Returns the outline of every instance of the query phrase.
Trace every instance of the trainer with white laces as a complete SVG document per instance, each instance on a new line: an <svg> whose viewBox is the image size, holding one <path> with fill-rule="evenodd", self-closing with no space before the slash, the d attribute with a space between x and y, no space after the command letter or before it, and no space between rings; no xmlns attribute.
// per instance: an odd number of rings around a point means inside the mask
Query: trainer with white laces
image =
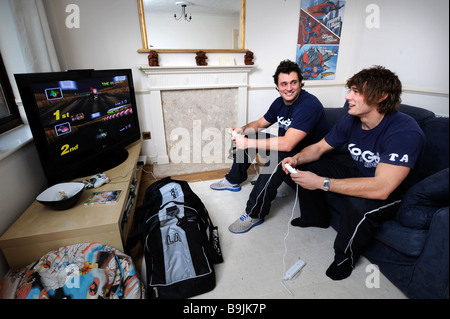
<svg viewBox="0 0 450 319"><path fill-rule="evenodd" d="M230 131L235 133L230 136L236 147L236 152L233 157L233 164L224 179L211 185L212 190L222 190L237 191L242 183L247 180L248 175L247 171L257 154L268 159L264 167L260 173L250 194L245 210L245 215L250 218L239 218L229 229L234 233L242 233L263 222L265 216L269 213L271 202L276 196L278 187L286 180L291 181L279 164L284 158L293 156L305 147L322 139L329 130L329 124L322 104L315 96L303 89L303 77L299 65L291 60L285 60L280 62L272 78L280 95L274 100L265 114L260 118L241 127L230 127ZM278 124L278 133L274 135L261 131L276 123Z"/></svg>
<svg viewBox="0 0 450 319"><path fill-rule="evenodd" d="M248 231L254 227L259 225L263 223L265 221L262 219L253 218L246 214L243 214L242 216L229 226L229 231L233 233L244 233Z"/></svg>
<svg viewBox="0 0 450 319"><path fill-rule="evenodd" d="M231 183L225 178L223 178L217 182L210 185L210 188L214 190L227 190L231 191L236 192L240 191L241 189L240 185Z"/></svg>

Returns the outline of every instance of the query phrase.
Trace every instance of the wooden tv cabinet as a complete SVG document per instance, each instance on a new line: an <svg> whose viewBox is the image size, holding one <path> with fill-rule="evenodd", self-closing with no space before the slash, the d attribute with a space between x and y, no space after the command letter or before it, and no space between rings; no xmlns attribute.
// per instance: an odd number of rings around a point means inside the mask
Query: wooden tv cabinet
<svg viewBox="0 0 450 319"><path fill-rule="evenodd" d="M0 238L0 247L4 254L11 269L15 270L34 262L47 253L60 247L85 242L96 242L109 245L121 251L124 249L124 243L132 226L135 204L130 211L126 223L122 223L126 214L126 209L130 206L129 199L131 183L136 183L136 195L142 169L137 163L141 148L141 141L137 141L126 148L129 154L125 162L110 170L103 172L110 178L110 182L95 189L85 189L81 197L75 206L66 210L53 210L36 201L32 204ZM110 190L123 190L116 204L93 205L84 205L85 200L95 191L107 191ZM90 177L76 179L80 182Z"/></svg>

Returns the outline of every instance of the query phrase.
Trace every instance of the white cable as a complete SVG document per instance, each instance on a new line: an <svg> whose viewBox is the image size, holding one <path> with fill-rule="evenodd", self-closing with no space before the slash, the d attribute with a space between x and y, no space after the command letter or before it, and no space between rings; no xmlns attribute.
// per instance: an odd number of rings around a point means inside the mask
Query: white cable
<svg viewBox="0 0 450 319"><path fill-rule="evenodd" d="M285 258L287 253L287 249L286 240L288 238L290 230L290 224L294 216L294 211L297 203L298 195L298 185L296 185L296 192L294 205L292 209L291 216L287 226L288 227L286 235L284 239L284 249L285 247L283 258L283 272L281 282L285 289L293 296L295 295L292 292L286 284L284 279L284 275L286 271ZM281 160L276 166L268 180L261 191L256 198L256 202L255 204L250 211L250 213L252 212L257 203L259 198L264 191L264 194L266 190L269 183L270 182L273 175L277 170L278 166L283 162ZM260 212L261 214L262 204L261 206ZM248 154L246 155L250 158ZM264 204L264 200L263 198L263 202Z"/></svg>
<svg viewBox="0 0 450 319"><path fill-rule="evenodd" d="M288 226L286 235L284 239L284 249L285 247L283 258L283 272L281 282L285 289L293 296L295 296L294 295L285 282L284 277L284 275L286 271L285 259L287 252L287 248L286 241L289 235L290 229L290 224L294 216L295 206L296 208L298 197L298 185L296 185L296 191L294 205L292 209L290 220L288 221L287 228ZM258 195L256 199L256 202L257 202L262 193L266 191L268 185L273 175L276 171L278 167L282 162L281 160L276 166L268 180L261 191ZM257 204L255 202L255 206L252 207L251 211L254 211L253 210L256 205ZM262 209L262 204L261 207Z"/></svg>
<svg viewBox="0 0 450 319"><path fill-rule="evenodd" d="M281 279L281 282L285 289L293 296L294 296L294 295L285 282L285 280L283 279Z"/></svg>
<svg viewBox="0 0 450 319"><path fill-rule="evenodd" d="M275 167L275 168L271 174L271 175L261 191L256 198L256 200L254 206L250 209L250 213L247 215L250 215L253 211L258 202L258 200L262 193L264 192L264 196L265 198L265 193L268 185L272 178L274 173L276 172L278 167L282 162L281 160ZM258 215L258 217L260 216L262 208L264 204L264 197L263 199L263 203L261 204L260 211Z"/></svg>
<svg viewBox="0 0 450 319"><path fill-rule="evenodd" d="M285 272L286 274L286 268L285 259L287 252L287 246L286 241L289 235L290 231L290 224L292 220L294 215L294 211L297 203L298 195L298 184L296 184L296 190L294 206L293 206L290 219L288 222L287 227L287 232L284 239L284 249L285 247L283 258L283 269L282 278L281 282L287 291L293 296L295 296L294 295L286 284L284 278L283 279Z"/></svg>

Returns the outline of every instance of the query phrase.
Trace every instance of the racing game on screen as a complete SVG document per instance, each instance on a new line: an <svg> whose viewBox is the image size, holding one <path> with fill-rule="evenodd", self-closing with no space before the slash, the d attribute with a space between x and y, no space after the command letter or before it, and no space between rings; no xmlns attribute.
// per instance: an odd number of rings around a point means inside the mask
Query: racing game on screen
<svg viewBox="0 0 450 319"><path fill-rule="evenodd" d="M62 159L71 157L78 153L93 152L99 148L104 148L117 142L126 131L134 126L133 112L132 108L129 85L127 76L116 76L109 78L93 78L73 81L69 80L35 85L34 90L35 97L39 109L40 119L46 135L49 150L54 157Z"/></svg>

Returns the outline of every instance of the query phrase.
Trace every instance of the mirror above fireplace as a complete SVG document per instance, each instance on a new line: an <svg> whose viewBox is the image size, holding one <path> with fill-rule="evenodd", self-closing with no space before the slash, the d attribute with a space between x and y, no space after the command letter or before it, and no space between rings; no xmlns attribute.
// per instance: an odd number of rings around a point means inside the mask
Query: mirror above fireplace
<svg viewBox="0 0 450 319"><path fill-rule="evenodd" d="M248 52L245 48L245 16L246 0L222 0L218 1L204 0L193 0L184 2L163 0L137 0L138 4L142 43L142 48L137 52L148 52L152 50L159 52L196 52L201 50L207 52Z"/></svg>

